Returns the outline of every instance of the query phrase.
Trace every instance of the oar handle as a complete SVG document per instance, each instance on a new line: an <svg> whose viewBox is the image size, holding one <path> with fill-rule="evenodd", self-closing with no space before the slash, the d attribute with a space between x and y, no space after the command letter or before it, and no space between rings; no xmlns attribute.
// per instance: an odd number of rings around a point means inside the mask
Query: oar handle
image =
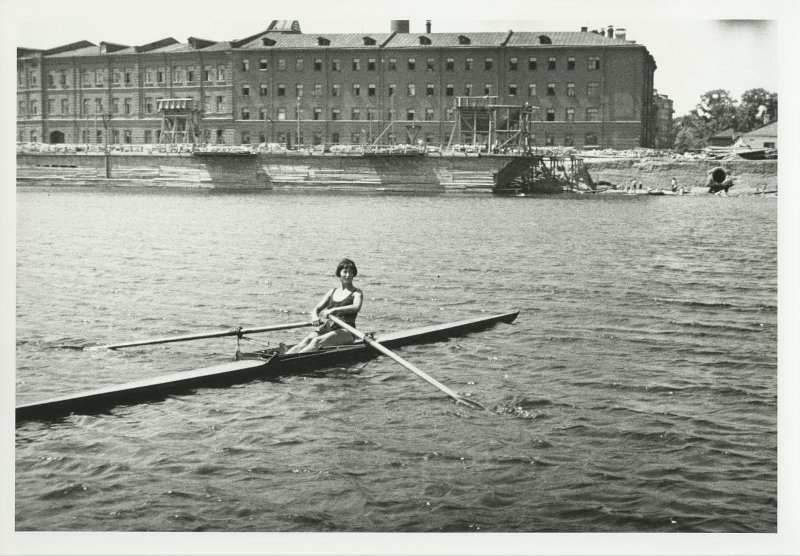
<svg viewBox="0 0 800 556"><path fill-rule="evenodd" d="M442 391L459 403L469 406L474 407L486 408L477 402L464 397L447 387L400 356L390 350L372 338L343 321L338 317L329 314L327 318L354 335L378 351L389 357Z"/></svg>
<svg viewBox="0 0 800 556"><path fill-rule="evenodd" d="M304 327L313 325L313 323L308 321L299 322L266 326L246 329L241 327L230 330L218 331L189 335L167 337L113 344L84 348L88 350L114 349L146 345L150 345L186 341L231 336L240 336L257 333Z"/></svg>

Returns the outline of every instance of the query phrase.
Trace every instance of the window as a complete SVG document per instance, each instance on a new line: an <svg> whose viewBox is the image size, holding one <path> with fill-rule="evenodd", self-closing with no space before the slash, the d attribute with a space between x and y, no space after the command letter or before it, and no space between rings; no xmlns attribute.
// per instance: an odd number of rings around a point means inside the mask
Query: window
<svg viewBox="0 0 800 556"><path fill-rule="evenodd" d="M67 73L65 70L61 70L59 76L59 83L62 87L67 85Z"/></svg>
<svg viewBox="0 0 800 556"><path fill-rule="evenodd" d="M277 86L277 96L285 96L286 94L286 85L283 83L279 83Z"/></svg>
<svg viewBox="0 0 800 556"><path fill-rule="evenodd" d="M537 95L536 86L536 84L529 84L528 88L528 92L529 96L533 96L532 97Z"/></svg>
<svg viewBox="0 0 800 556"><path fill-rule="evenodd" d="M124 141L127 145L132 143L132 131L130 130L125 130L124 133Z"/></svg>
<svg viewBox="0 0 800 556"><path fill-rule="evenodd" d="M103 140L103 133L101 130L97 130L96 133L96 143L101 143Z"/></svg>
<svg viewBox="0 0 800 556"><path fill-rule="evenodd" d="M407 121L414 121L415 119L415 109L408 109L407 112Z"/></svg>
<svg viewBox="0 0 800 556"><path fill-rule="evenodd" d="M277 67L278 71L285 71L286 69L286 59L280 58L282 59L278 59L277 63Z"/></svg>
<svg viewBox="0 0 800 556"><path fill-rule="evenodd" d="M104 86L105 78L105 71L100 69L97 69L95 73L95 83L96 87L102 87ZM34 80L33 84L35 84L35 77Z"/></svg>
<svg viewBox="0 0 800 556"><path fill-rule="evenodd" d="M548 70L556 70L556 58L554 57L549 57L548 60Z"/></svg>
<svg viewBox="0 0 800 556"><path fill-rule="evenodd" d="M367 70L370 71L375 71L376 69L376 59L372 58L371 57L368 61Z"/></svg>
<svg viewBox="0 0 800 556"><path fill-rule="evenodd" d="M376 85L374 84L369 84L368 87L368 96L372 97L376 95Z"/></svg>
<svg viewBox="0 0 800 556"><path fill-rule="evenodd" d="M597 108L587 108L586 111L586 121L599 121L599 109Z"/></svg>
<svg viewBox="0 0 800 556"><path fill-rule="evenodd" d="M82 114L87 117L90 113L90 99L85 98L83 99L82 108ZM20 103L19 108L20 115L23 111L23 103Z"/></svg>
<svg viewBox="0 0 800 556"><path fill-rule="evenodd" d="M598 93L599 83L595 82L589 82L587 85L587 96L591 97L595 97Z"/></svg>
<svg viewBox="0 0 800 556"><path fill-rule="evenodd" d="M132 73L131 69L127 68L124 71L124 84L129 85L131 84L132 78Z"/></svg>
<svg viewBox="0 0 800 556"><path fill-rule="evenodd" d="M321 132L314 132L313 137L313 145L318 145L322 144L323 139L322 134Z"/></svg>
<svg viewBox="0 0 800 556"><path fill-rule="evenodd" d="M55 87L55 76L53 72L52 71L48 73L48 87Z"/></svg>
<svg viewBox="0 0 800 556"><path fill-rule="evenodd" d="M331 62L331 71L339 71L340 69L340 60L338 59L333 59Z"/></svg>
<svg viewBox="0 0 800 556"><path fill-rule="evenodd" d="M416 89L415 84L408 84L407 87L407 96L411 97L416 96Z"/></svg>
<svg viewBox="0 0 800 556"><path fill-rule="evenodd" d="M152 114L154 106L153 99L152 97L145 97L145 101L144 103L145 109L145 113L148 114Z"/></svg>
<svg viewBox="0 0 800 556"><path fill-rule="evenodd" d="M321 96L322 94L322 84L316 84L315 83L314 88L313 96Z"/></svg>
<svg viewBox="0 0 800 556"><path fill-rule="evenodd" d="M468 56L465 60L465 71L471 71L472 69L473 62L473 58L469 57Z"/></svg>
<svg viewBox="0 0 800 556"><path fill-rule="evenodd" d="M358 108L352 108L351 111L351 120L360 120L360 109Z"/></svg>
<svg viewBox="0 0 800 556"><path fill-rule="evenodd" d="M242 96L249 96L250 90L250 86L248 85L243 85L242 88Z"/></svg>
<svg viewBox="0 0 800 556"><path fill-rule="evenodd" d="M574 146L574 136L572 133L568 133L564 135L564 145L567 146Z"/></svg>
<svg viewBox="0 0 800 556"><path fill-rule="evenodd" d="M360 59L356 58L352 60L352 70L355 71L360 71L361 68L360 63Z"/></svg>
<svg viewBox="0 0 800 556"><path fill-rule="evenodd" d="M49 99L47 104L48 110L48 114L54 114L55 110L55 100L53 99Z"/></svg>
<svg viewBox="0 0 800 556"><path fill-rule="evenodd" d="M549 83L547 87L547 96L555 96L556 92L555 90L556 86L554 83Z"/></svg>
<svg viewBox="0 0 800 556"><path fill-rule="evenodd" d="M433 58L427 58L426 63L426 71L431 72L435 71L435 59Z"/></svg>
<svg viewBox="0 0 800 556"><path fill-rule="evenodd" d="M102 99L95 99L95 114L103 114L104 112L103 106Z"/></svg>
<svg viewBox="0 0 800 556"><path fill-rule="evenodd" d="M575 83L567 83L567 96L570 97L574 97L575 95Z"/></svg>
<svg viewBox="0 0 800 556"><path fill-rule="evenodd" d="M187 71L187 82L192 84L195 80L195 67L193 66L188 66Z"/></svg>
<svg viewBox="0 0 800 556"><path fill-rule="evenodd" d="M216 112L219 113L224 111L224 98L221 96L217 96L215 100L215 102Z"/></svg>
<svg viewBox="0 0 800 556"><path fill-rule="evenodd" d="M518 58L514 57L513 57L509 59L509 70L512 71L517 71L518 69Z"/></svg>
<svg viewBox="0 0 800 556"><path fill-rule="evenodd" d="M318 58L317 57L314 61L314 71L321 71L322 69L322 59Z"/></svg>
<svg viewBox="0 0 800 556"><path fill-rule="evenodd" d="M396 85L394 84L389 84L388 87L388 96L394 96L396 91Z"/></svg>
<svg viewBox="0 0 800 556"><path fill-rule="evenodd" d="M332 91L331 93L333 97L341 96L340 95L340 85L338 84L333 84L332 87Z"/></svg>
<svg viewBox="0 0 800 556"><path fill-rule="evenodd" d="M549 107L546 111L546 121L551 121L549 122L555 121L555 109Z"/></svg>
<svg viewBox="0 0 800 556"><path fill-rule="evenodd" d="M266 59L260 59L259 66L259 70L262 71L266 71L268 68L268 60Z"/></svg>
<svg viewBox="0 0 800 556"><path fill-rule="evenodd" d="M159 67L156 71L156 83L159 84L163 84L165 79L164 74L164 69Z"/></svg>
<svg viewBox="0 0 800 556"><path fill-rule="evenodd" d="M267 119L267 110L263 107L259 109L259 120L266 121Z"/></svg>
<svg viewBox="0 0 800 556"><path fill-rule="evenodd" d="M144 144L148 144L152 142L152 131L150 130L145 130L144 133Z"/></svg>
<svg viewBox="0 0 800 556"><path fill-rule="evenodd" d="M173 83L180 84L184 83L183 82L183 72L182 68L178 67L174 67L173 70Z"/></svg>
<svg viewBox="0 0 800 556"><path fill-rule="evenodd" d="M573 108L567 108L565 111L565 121L571 122L575 121L575 109Z"/></svg>
<svg viewBox="0 0 800 556"><path fill-rule="evenodd" d="M353 84L353 96L360 96L361 89L361 85L359 84Z"/></svg>
<svg viewBox="0 0 800 556"><path fill-rule="evenodd" d="M530 57L528 63L528 67L529 71L533 71L537 70L537 58L533 57Z"/></svg>
<svg viewBox="0 0 800 556"><path fill-rule="evenodd" d="M396 59L392 58L390 58L388 62L388 70L391 71L395 71L397 68L397 64Z"/></svg>
<svg viewBox="0 0 800 556"><path fill-rule="evenodd" d="M61 99L61 113L64 114L69 114L69 104L67 99ZM129 99L125 101L128 103L128 112L125 113L130 113Z"/></svg>
<svg viewBox="0 0 800 556"><path fill-rule="evenodd" d="M115 85L119 85L120 81L120 73L119 69L113 67L112 72L112 84ZM52 78L52 73L51 76Z"/></svg>
<svg viewBox="0 0 800 556"><path fill-rule="evenodd" d="M225 82L225 67L224 65L220 65L217 69L217 81L221 83Z"/></svg>
<svg viewBox="0 0 800 556"><path fill-rule="evenodd" d="M599 70L600 68L600 59L601 58L592 56L588 58L588 69L591 70Z"/></svg>
<svg viewBox="0 0 800 556"><path fill-rule="evenodd" d="M358 133L352 133L351 136L351 144L359 144L361 143L360 134Z"/></svg>
<svg viewBox="0 0 800 556"><path fill-rule="evenodd" d="M340 140L340 134L337 132L332 132L331 135L331 142L334 144L339 144Z"/></svg>
<svg viewBox="0 0 800 556"><path fill-rule="evenodd" d="M509 84L508 89L508 95L513 97L517 95L518 88L518 84Z"/></svg>
<svg viewBox="0 0 800 556"><path fill-rule="evenodd" d="M321 108L314 108L313 113L313 119L316 120L320 120L322 111Z"/></svg>
<svg viewBox="0 0 800 556"><path fill-rule="evenodd" d="M119 144L119 130L114 129L112 133L112 142L115 144Z"/></svg>
<svg viewBox="0 0 800 556"><path fill-rule="evenodd" d="M488 57L486 58L485 59L485 71L489 71L493 69L493 59L492 57Z"/></svg>
<svg viewBox="0 0 800 556"><path fill-rule="evenodd" d="M473 84L465 84L465 96L472 96L473 86Z"/></svg>
<svg viewBox="0 0 800 556"><path fill-rule="evenodd" d="M598 138L597 140L597 135L594 133L590 132L585 134L585 145L599 145Z"/></svg>
<svg viewBox="0 0 800 556"><path fill-rule="evenodd" d="M492 93L492 84L490 83L486 83L484 86L484 95L487 96L491 95Z"/></svg>
<svg viewBox="0 0 800 556"><path fill-rule="evenodd" d="M268 85L266 84L260 84L259 93L260 96L268 96Z"/></svg>
<svg viewBox="0 0 800 556"><path fill-rule="evenodd" d="M119 99L115 97L115 98L112 99L112 113L114 114L118 114L119 112Z"/></svg>
<svg viewBox="0 0 800 556"><path fill-rule="evenodd" d="M242 60L241 61L241 71L245 72L249 71L249 61L248 59L244 59Z"/></svg>
<svg viewBox="0 0 800 556"><path fill-rule="evenodd" d="M132 110L132 100L129 98L125 98L123 102L123 108L124 114L129 115L131 114ZM63 109L63 102L62 104L62 111Z"/></svg>
<svg viewBox="0 0 800 556"><path fill-rule="evenodd" d="M447 121L454 121L454 109L451 108L446 110L446 117Z"/></svg>
<svg viewBox="0 0 800 556"><path fill-rule="evenodd" d="M217 130L216 131L216 143L219 144L224 144L224 139L223 130L219 129Z"/></svg>
<svg viewBox="0 0 800 556"><path fill-rule="evenodd" d="M425 120L428 121L433 121L434 119L434 109L432 108L426 108L425 116Z"/></svg>
<svg viewBox="0 0 800 556"><path fill-rule="evenodd" d="M286 108L278 108L277 111L277 120L280 121L285 121L286 119Z"/></svg>
<svg viewBox="0 0 800 556"><path fill-rule="evenodd" d="M210 82L211 78L211 70L210 66L207 66L203 68L202 78L203 82L207 83Z"/></svg>
<svg viewBox="0 0 800 556"><path fill-rule="evenodd" d="M445 70L448 71L454 71L454 59L452 58L447 58L445 64Z"/></svg>
<svg viewBox="0 0 800 556"><path fill-rule="evenodd" d="M370 107L371 108L367 108L367 120L371 121L374 120L375 113L375 109Z"/></svg>
<svg viewBox="0 0 800 556"><path fill-rule="evenodd" d="M426 96L434 96L435 92L435 85L429 82L426 86Z"/></svg>
<svg viewBox="0 0 800 556"><path fill-rule="evenodd" d="M454 96L454 86L452 83L448 83L445 87L445 96Z"/></svg>
<svg viewBox="0 0 800 556"><path fill-rule="evenodd" d="M575 70L575 57L571 56L567 58L567 70Z"/></svg>
<svg viewBox="0 0 800 556"><path fill-rule="evenodd" d="M295 67L296 71L303 71L304 69L304 59L302 58L297 58L295 62Z"/></svg>
<svg viewBox="0 0 800 556"><path fill-rule="evenodd" d="M244 120L249 120L250 118L250 113L249 108L242 108L241 111L241 119Z"/></svg>
<svg viewBox="0 0 800 556"><path fill-rule="evenodd" d="M407 69L410 71L415 71L416 65L415 58L409 58L407 62Z"/></svg>
<svg viewBox="0 0 800 556"><path fill-rule="evenodd" d="M341 119L341 113L340 109L336 108L335 107L332 111L332 120L336 121Z"/></svg>

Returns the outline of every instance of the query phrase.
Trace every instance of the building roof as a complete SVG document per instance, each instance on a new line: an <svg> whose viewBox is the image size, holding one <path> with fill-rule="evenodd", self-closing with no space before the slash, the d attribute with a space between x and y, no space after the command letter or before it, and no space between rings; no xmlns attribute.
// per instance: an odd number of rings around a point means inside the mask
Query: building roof
<svg viewBox="0 0 800 556"><path fill-rule="evenodd" d="M217 42L190 37L186 43L180 43L171 37L139 46L127 46L103 41L99 46L87 41L81 41L42 51L18 47L18 57L40 52L43 57L70 57L95 56L103 54L128 55L143 53L175 53L197 51L221 51L233 49L315 49L321 47L335 49L378 48L448 48L562 46L620 46L636 44L624 38L613 37L589 31L571 32L516 32L512 30L501 32L425 33L335 33L305 34L299 32L299 24L295 21L273 21L268 29L241 39Z"/></svg>
<svg viewBox="0 0 800 556"><path fill-rule="evenodd" d="M778 120L773 121L760 127L752 130L743 134L742 137L755 136L772 136L777 137L778 133Z"/></svg>

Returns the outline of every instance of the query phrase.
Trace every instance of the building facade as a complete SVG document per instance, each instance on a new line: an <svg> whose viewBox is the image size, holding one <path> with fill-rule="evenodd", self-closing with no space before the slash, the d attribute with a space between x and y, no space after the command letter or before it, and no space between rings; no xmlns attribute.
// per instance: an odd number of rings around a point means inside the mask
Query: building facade
<svg viewBox="0 0 800 556"><path fill-rule="evenodd" d="M673 145L673 122L674 114L673 101L664 95L654 91L654 104L655 114L654 118L655 122L655 138L654 147L662 149L670 149Z"/></svg>
<svg viewBox="0 0 800 556"><path fill-rule="evenodd" d="M297 22L272 21L267 30L239 40L218 42L190 37L185 44L171 38L140 46L82 41L47 50L17 49L17 140L22 142L143 144L171 140L228 145L276 142L294 145L398 143L452 144L458 97L497 97L497 104L537 106L532 132L534 145L630 148L656 146L660 130L653 86L655 62L645 46L626 40L623 29L567 32L430 33L410 33L407 21L391 21L389 32L366 34L303 34ZM163 106L184 108L186 129L173 135L175 121L165 117ZM164 103L164 99L184 99L179 103Z"/></svg>

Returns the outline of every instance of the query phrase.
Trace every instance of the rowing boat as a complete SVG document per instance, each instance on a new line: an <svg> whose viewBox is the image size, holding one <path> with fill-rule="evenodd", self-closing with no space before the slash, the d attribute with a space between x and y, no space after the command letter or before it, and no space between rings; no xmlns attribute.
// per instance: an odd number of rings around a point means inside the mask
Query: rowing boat
<svg viewBox="0 0 800 556"><path fill-rule="evenodd" d="M353 344L328 348L308 353L284 354L269 350L238 355L238 360L222 364L94 390L16 406L16 421L56 418L74 413L89 414L100 412L119 405L126 405L162 399L170 395L185 393L195 388L224 386L256 379L307 371L371 358L379 355L366 342L360 341ZM512 323L519 312L506 313L388 333L374 338L384 346L394 348L406 345L428 343L471 332L482 330L501 322Z"/></svg>

